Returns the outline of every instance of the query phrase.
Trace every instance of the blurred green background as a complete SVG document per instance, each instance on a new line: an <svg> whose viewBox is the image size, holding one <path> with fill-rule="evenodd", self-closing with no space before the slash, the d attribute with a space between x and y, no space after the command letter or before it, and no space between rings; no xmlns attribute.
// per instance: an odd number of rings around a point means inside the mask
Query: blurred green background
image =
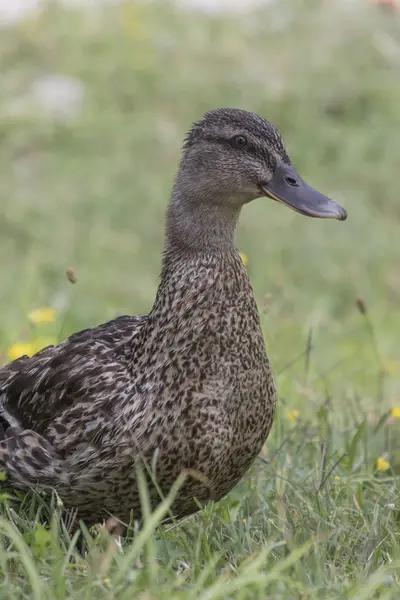
<svg viewBox="0 0 400 600"><path fill-rule="evenodd" d="M185 131L209 108L227 106L256 111L280 128L295 166L309 183L346 206L350 218L344 223L318 221L302 217L264 198L245 208L238 232L238 246L248 257L248 268L260 308L269 351L276 373L303 351L312 328L314 347L313 360L320 382L312 393L305 388L303 361L280 384L281 397L310 397L319 386L335 385L335 395L343 401L360 393L365 403L376 410L383 376L386 405L400 403L399 304L400 300L399 187L397 178L400 162L400 13L367 1L272 0L255 9L241 12L194 10L190 5L134 0L87 8L50 2L14 23L2 24L0 39L0 283L0 344L5 362L9 345L36 337L27 316L30 310L49 305L57 308L58 320L39 335L60 339L78 329L95 325L121 314L149 311L157 288L163 239L164 217ZM367 304L368 322L356 309L357 295ZM73 266L78 282L72 286L64 271Z"/></svg>

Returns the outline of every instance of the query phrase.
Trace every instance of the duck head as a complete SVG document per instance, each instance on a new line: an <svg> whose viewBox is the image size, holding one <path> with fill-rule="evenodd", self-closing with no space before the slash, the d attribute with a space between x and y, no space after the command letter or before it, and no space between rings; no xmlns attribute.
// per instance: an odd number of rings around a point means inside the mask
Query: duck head
<svg viewBox="0 0 400 600"><path fill-rule="evenodd" d="M315 218L345 220L348 214L344 208L307 184L296 171L287 153L280 133L274 126L257 114L237 109L216 109L209 112L199 121L193 125L187 136L177 181L179 188L185 190L185 195L195 198L201 198L203 202L233 208L238 208L259 197L267 197L283 204L303 215Z"/></svg>

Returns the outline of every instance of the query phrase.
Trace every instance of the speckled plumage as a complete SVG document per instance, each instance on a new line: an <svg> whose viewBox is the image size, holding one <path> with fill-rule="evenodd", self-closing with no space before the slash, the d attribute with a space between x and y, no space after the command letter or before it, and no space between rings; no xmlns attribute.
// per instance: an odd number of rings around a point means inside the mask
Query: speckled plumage
<svg viewBox="0 0 400 600"><path fill-rule="evenodd" d="M221 498L239 481L261 449L272 426L276 395L275 387L265 349L256 304L246 270L234 245L234 231L242 205L261 195L258 181L271 179L277 159L290 164L277 129L256 115L232 109L222 109L208 113L192 130L188 136L167 217L165 249L160 283L153 309L148 315L124 316L103 325L73 335L58 346L46 348L31 358L23 357L0 369L0 413L10 426L0 444L0 467L6 471L8 486L24 489L37 485L42 488L55 488L66 506L76 509L79 517L91 525L111 514L127 523L132 509L137 518L141 514L135 467L143 458L151 465L155 455L157 485L165 494L184 468L200 472L208 483L189 477L173 508L178 517L193 512L209 498ZM244 135L248 141L244 152L238 148L237 135ZM149 487L153 505L160 499L155 486Z"/></svg>

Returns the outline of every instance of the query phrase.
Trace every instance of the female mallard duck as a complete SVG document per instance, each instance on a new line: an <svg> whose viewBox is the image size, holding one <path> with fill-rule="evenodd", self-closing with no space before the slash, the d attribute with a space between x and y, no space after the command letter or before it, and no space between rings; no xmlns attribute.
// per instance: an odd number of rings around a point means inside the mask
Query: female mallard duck
<svg viewBox="0 0 400 600"><path fill-rule="evenodd" d="M24 356L0 369L0 411L7 428L0 444L0 469L5 471L8 486L25 490L31 486L56 489L66 507L73 507L88 525L102 521L107 513L128 522L131 510L140 517L140 505L135 466L140 458L155 466L156 485L149 485L153 506L160 498L157 487L165 494L183 469L202 473L202 478L188 478L173 508L177 517L192 513L211 496L219 500L241 479L265 443L273 420L276 391L263 340L257 308L248 276L235 245L235 230L242 206L261 196L272 198L307 216L345 220L346 210L308 186L294 170L277 129L258 115L237 109L219 109L208 112L188 133L167 216L164 254L160 283L152 311L147 315L123 316L101 326L76 333L56 347L48 347L31 358Z"/></svg>

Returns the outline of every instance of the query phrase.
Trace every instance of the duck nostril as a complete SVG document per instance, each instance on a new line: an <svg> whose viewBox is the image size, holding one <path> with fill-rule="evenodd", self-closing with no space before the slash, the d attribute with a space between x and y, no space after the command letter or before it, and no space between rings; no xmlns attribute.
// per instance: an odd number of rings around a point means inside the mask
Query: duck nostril
<svg viewBox="0 0 400 600"><path fill-rule="evenodd" d="M299 185L296 179L292 178L294 177L287 176L286 178L285 176L285 180L289 185L293 186L297 186Z"/></svg>

